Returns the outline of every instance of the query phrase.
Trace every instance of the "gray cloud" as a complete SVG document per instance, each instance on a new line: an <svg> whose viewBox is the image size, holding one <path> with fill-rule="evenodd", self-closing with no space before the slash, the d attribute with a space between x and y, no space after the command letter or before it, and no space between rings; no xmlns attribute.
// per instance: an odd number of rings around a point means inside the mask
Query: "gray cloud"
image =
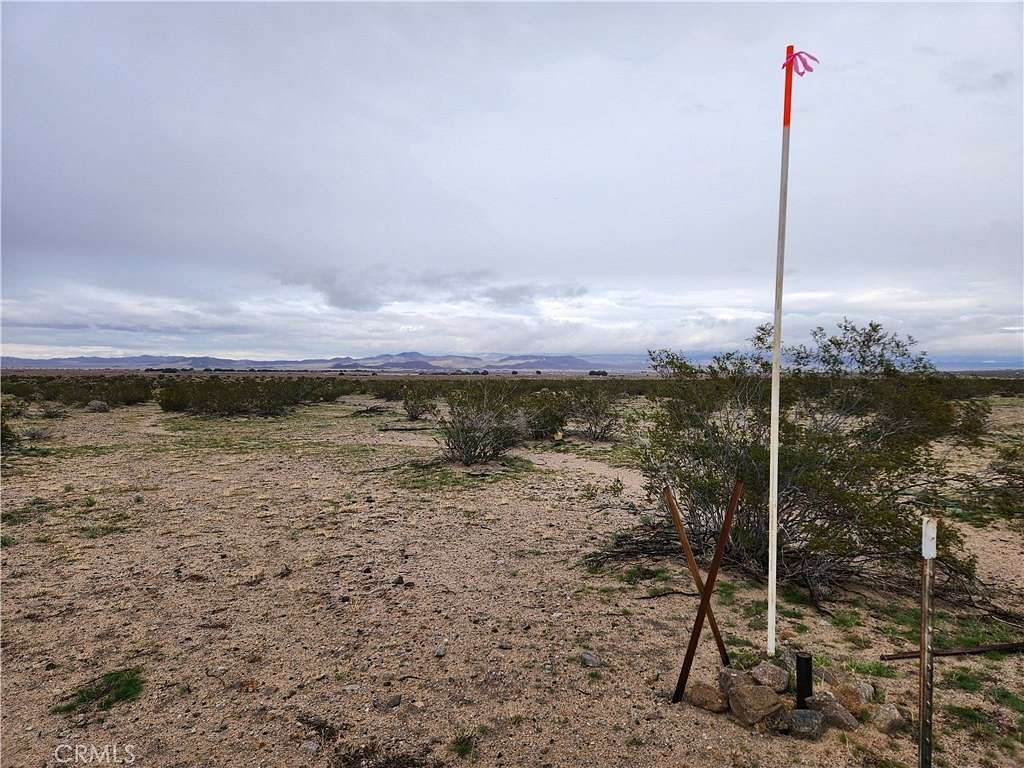
<svg viewBox="0 0 1024 768"><path fill-rule="evenodd" d="M400 4L7 4L2 12L3 186L3 340L9 354L109 350L311 357L392 350L633 352L657 345L705 351L735 344L770 315L774 272L782 50L791 35L823 63L796 84L787 267L786 334L843 317L881 320L947 354L1021 360L1024 267L1020 5Z"/></svg>

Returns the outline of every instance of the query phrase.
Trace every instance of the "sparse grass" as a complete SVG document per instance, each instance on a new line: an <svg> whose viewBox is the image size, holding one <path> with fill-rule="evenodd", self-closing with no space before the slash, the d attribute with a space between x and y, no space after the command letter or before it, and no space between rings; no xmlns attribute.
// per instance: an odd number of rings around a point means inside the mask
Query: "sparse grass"
<svg viewBox="0 0 1024 768"><path fill-rule="evenodd" d="M436 461L413 461L398 470L395 475L395 483L403 489L425 492L471 487L476 484L485 484L498 482L533 472L539 471L534 463L527 459L518 457L504 457L497 462L501 468L493 472L473 472L456 469L449 465Z"/></svg>
<svg viewBox="0 0 1024 768"><path fill-rule="evenodd" d="M109 672L81 686L65 697L49 711L55 714L73 713L92 709L107 710L120 701L126 701L136 698L141 692L144 681L139 668L128 668Z"/></svg>
<svg viewBox="0 0 1024 768"><path fill-rule="evenodd" d="M861 617L859 612L854 609L848 609L837 611L830 619L833 625L841 629L849 629L861 625Z"/></svg>
<svg viewBox="0 0 1024 768"><path fill-rule="evenodd" d="M87 539L95 539L118 533L126 532L130 529L121 523L126 519L124 515L118 515L106 520L81 527L79 531L82 536Z"/></svg>
<svg viewBox="0 0 1024 768"><path fill-rule="evenodd" d="M866 661L852 660L847 664L853 672L874 677L885 678L893 678L897 677L897 672L891 667L879 661Z"/></svg>
<svg viewBox="0 0 1024 768"><path fill-rule="evenodd" d="M745 638L732 635L724 637L724 642L726 646L737 647L755 648L758 646L755 643Z"/></svg>
<svg viewBox="0 0 1024 768"><path fill-rule="evenodd" d="M944 677L942 682L945 687L961 690L971 693L976 693L980 691L987 676L981 673L973 671L965 667L961 667L953 670Z"/></svg>
<svg viewBox="0 0 1024 768"><path fill-rule="evenodd" d="M1024 714L1024 697L1002 686L997 686L990 689L986 692L987 697L997 704L1008 708L1018 713Z"/></svg>
<svg viewBox="0 0 1024 768"><path fill-rule="evenodd" d="M715 593L718 603L722 605L732 605L735 601L737 586L734 582L728 581L717 581L715 587Z"/></svg>
<svg viewBox="0 0 1024 768"><path fill-rule="evenodd" d="M17 543L17 539L9 534L5 533L0 534L0 548L7 548L12 546Z"/></svg>
<svg viewBox="0 0 1024 768"><path fill-rule="evenodd" d="M666 568L658 568L654 569L639 565L631 566L618 576L620 580L633 585L637 584L642 581L653 580L664 582L669 580L671 577Z"/></svg>
<svg viewBox="0 0 1024 768"><path fill-rule="evenodd" d="M454 737L449 743L449 751L456 756L462 759L469 759L474 756L476 748L477 738L476 734L469 732L461 732Z"/></svg>
<svg viewBox="0 0 1024 768"><path fill-rule="evenodd" d="M794 584L783 584L778 591L782 600L793 605L808 606L814 606L809 591Z"/></svg>
<svg viewBox="0 0 1024 768"><path fill-rule="evenodd" d="M754 599L749 601L742 609L743 616L748 619L747 624L748 628L755 630L763 630L767 628L767 600Z"/></svg>
<svg viewBox="0 0 1024 768"><path fill-rule="evenodd" d="M953 720L953 728L970 730L976 733L995 734L995 728L992 724L988 715L979 709L970 706L948 705L944 710Z"/></svg>
<svg viewBox="0 0 1024 768"><path fill-rule="evenodd" d="M18 525L34 519L39 519L45 513L54 509L54 505L44 499L38 497L34 497L21 507L7 511L0 511L0 523L7 525Z"/></svg>

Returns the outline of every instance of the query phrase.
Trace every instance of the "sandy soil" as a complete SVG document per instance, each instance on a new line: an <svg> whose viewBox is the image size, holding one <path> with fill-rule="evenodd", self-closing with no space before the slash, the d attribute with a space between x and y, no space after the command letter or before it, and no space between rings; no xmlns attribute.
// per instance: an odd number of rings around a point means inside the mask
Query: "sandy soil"
<svg viewBox="0 0 1024 768"><path fill-rule="evenodd" d="M120 745L143 766L343 766L346 750L375 741L385 753L431 756L442 763L461 764L448 745L460 733L474 734L476 765L501 766L844 766L913 764L915 747L908 736L889 738L866 726L846 736L832 731L818 744L752 732L723 716L668 703L698 600L682 594L645 600L652 582L626 583L614 573L588 574L579 558L650 510L635 470L610 466L579 451L533 446L517 454L530 460L468 471L456 467L410 468L409 461L433 459L439 454L431 431L407 431L397 414L353 416L369 400L353 397L274 419L203 419L163 414L152 404L95 414L74 410L42 444L56 449L52 455L13 458L4 471L3 510L15 510L37 497L47 502L36 518L3 527L12 540L2 549L2 766L58 765L54 750L61 744ZM879 653L911 646L891 639L870 621L860 628L872 647L858 650L827 619L810 609L791 608L780 635L838 659L876 660ZM105 671L140 666L146 682L139 698L104 711L59 716L48 711L62 696ZM935 720L944 762L960 767L1014 764L1014 758L950 726L942 711ZM1021 533L998 527L970 534L970 544L1002 553L1001 579L1024 582ZM725 634L761 645L764 631L751 628L742 607L764 594L755 586L726 575L738 587L735 602L715 608ZM990 671L1019 693L1024 686L1024 659L971 659L949 665ZM893 702L914 705L915 662L896 662L897 678L874 680ZM714 680L719 660L708 636L702 643L693 679ZM672 560L663 587L691 590L682 561ZM585 669L579 658L586 649L599 655L604 666ZM939 691L942 702L966 700L960 691Z"/></svg>

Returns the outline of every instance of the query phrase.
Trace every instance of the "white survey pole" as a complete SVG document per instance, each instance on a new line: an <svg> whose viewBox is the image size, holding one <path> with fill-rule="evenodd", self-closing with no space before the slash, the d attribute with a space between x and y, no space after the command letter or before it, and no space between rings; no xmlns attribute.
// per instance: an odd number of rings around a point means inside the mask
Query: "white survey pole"
<svg viewBox="0 0 1024 768"><path fill-rule="evenodd" d="M768 550L768 606L767 653L773 656L776 650L776 639L778 532L778 468L780 401L780 369L782 322L782 307L789 157L794 45L789 45L787 49L783 118L782 151L774 312L772 355L770 439Z"/></svg>
<svg viewBox="0 0 1024 768"><path fill-rule="evenodd" d="M937 519L932 517L923 517L922 522L922 580L919 655L919 768L932 768L933 737L932 717L933 711L933 675L934 669L933 648L934 611L933 592L935 560L937 553Z"/></svg>

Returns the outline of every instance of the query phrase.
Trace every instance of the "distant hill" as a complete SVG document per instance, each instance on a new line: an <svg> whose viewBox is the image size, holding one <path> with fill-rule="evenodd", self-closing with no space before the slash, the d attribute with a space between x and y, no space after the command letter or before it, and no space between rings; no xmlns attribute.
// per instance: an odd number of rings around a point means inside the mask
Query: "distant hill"
<svg viewBox="0 0 1024 768"><path fill-rule="evenodd" d="M286 360L233 359L207 356L164 356L148 355L117 357L83 356L39 359L4 356L0 360L3 369L26 368L69 369L109 369L140 370L148 368L176 368L246 370L250 368L280 370L378 370L439 372L460 370L587 371L595 369L636 372L647 369L646 357L615 356L616 360L591 361L577 356L529 354L513 355L426 355L415 351L359 358L345 357Z"/></svg>

